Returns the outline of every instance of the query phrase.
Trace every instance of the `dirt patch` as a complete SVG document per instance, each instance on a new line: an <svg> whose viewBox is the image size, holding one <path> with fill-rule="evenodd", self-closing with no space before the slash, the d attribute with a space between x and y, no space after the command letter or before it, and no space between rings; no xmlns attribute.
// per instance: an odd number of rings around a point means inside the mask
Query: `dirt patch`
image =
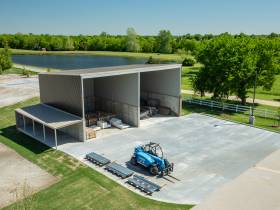
<svg viewBox="0 0 280 210"><path fill-rule="evenodd" d="M0 78L0 96L1 94L0 103L0 107L1 107L13 104L39 95L39 88L38 77L36 76L32 76L28 78L23 76L18 75L14 75L10 74L12 75L1 75Z"/></svg>
<svg viewBox="0 0 280 210"><path fill-rule="evenodd" d="M23 197L22 193L28 193L28 195L32 194L56 182L57 178L52 176L42 169L34 164L25 159L12 150L0 143L0 189L0 209L8 205Z"/></svg>

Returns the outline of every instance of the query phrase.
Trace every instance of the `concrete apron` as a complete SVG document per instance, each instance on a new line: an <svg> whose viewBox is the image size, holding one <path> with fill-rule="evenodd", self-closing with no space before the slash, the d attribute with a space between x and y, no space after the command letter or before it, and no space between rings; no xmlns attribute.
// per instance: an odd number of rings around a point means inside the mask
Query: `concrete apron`
<svg viewBox="0 0 280 210"><path fill-rule="evenodd" d="M234 210L238 209L243 210L262 210L266 209L273 210L279 210L280 208L279 196L280 188L280 150L276 151L258 163L253 167L249 169L242 174L238 177L215 191L209 196L200 204L193 208L193 210Z"/></svg>
<svg viewBox="0 0 280 210"><path fill-rule="evenodd" d="M86 142L67 143L59 146L58 149L74 157L119 183L129 189L139 194L144 195L134 188L125 183L125 181L84 160L86 154L93 151L132 169L137 173L164 187L158 192L148 197L153 199L168 202L186 204L198 204L215 190L232 180L264 158L271 153L280 148L280 135L275 133L213 118L197 114L193 114L177 118L167 118L151 119L144 122L140 128L133 128L112 133L112 135L105 135L92 141ZM141 169L131 167L128 162L133 152L135 146L149 142L154 141L160 143L163 148L165 154L170 161L175 163L175 169L172 175L182 180L172 183L164 179L149 176L146 172Z"/></svg>

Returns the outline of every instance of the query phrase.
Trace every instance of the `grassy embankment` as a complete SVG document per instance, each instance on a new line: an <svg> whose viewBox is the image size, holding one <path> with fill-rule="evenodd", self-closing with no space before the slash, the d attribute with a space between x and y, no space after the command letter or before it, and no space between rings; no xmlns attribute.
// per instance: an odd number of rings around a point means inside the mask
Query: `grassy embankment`
<svg viewBox="0 0 280 210"><path fill-rule="evenodd" d="M33 55L90 55L111 56L119 56L123 57L142 58L147 58L147 59L151 56L155 59L163 60L168 61L175 61L179 62L182 61L182 57L180 55L176 54L169 54L149 53L144 53L124 52L103 51L45 51L29 50L15 49L11 49L12 54Z"/></svg>
<svg viewBox="0 0 280 210"><path fill-rule="evenodd" d="M256 90L256 97L257 99L270 100L280 101L280 75L278 75L277 74L276 79L271 90L269 91L262 89L264 88L258 87ZM182 76L182 89L188 90L192 90L191 78L198 72L201 66L202 65L196 65L193 67L183 67ZM248 95L251 99L253 96L253 89L250 89L248 93Z"/></svg>
<svg viewBox="0 0 280 210"><path fill-rule="evenodd" d="M36 75L39 73L28 70L20 68L13 67L4 71L3 72L2 74L4 75L11 74L25 75L27 71L29 74L30 75Z"/></svg>
<svg viewBox="0 0 280 210"><path fill-rule="evenodd" d="M179 205L160 202L149 199L132 192L94 170L82 164L77 160L59 151L50 148L27 136L16 131L15 124L14 110L19 107L35 104L39 102L38 97L33 99L7 107L0 108L0 142L11 148L30 161L36 164L53 175L61 178L57 183L35 194L32 208L37 210L44 209L156 209L182 209L187 210L193 206L187 205ZM20 201L4 209L20 209L25 201ZM30 209L28 200L25 209Z"/></svg>

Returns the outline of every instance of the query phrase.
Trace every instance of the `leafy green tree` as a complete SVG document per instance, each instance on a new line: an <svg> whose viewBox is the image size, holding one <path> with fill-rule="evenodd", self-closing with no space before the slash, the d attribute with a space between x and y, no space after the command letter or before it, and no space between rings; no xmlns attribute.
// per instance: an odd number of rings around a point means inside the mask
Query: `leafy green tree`
<svg viewBox="0 0 280 210"><path fill-rule="evenodd" d="M158 64L161 62L159 60L155 59L151 56L150 56L146 62L146 64Z"/></svg>
<svg viewBox="0 0 280 210"><path fill-rule="evenodd" d="M154 52L155 47L156 43L156 39L154 37L148 36L146 37L140 37L139 42L140 40L140 47L142 51L142 52L146 52L150 53Z"/></svg>
<svg viewBox="0 0 280 210"><path fill-rule="evenodd" d="M171 53L172 51L172 44L173 38L171 32L167 30L161 30L158 35L157 40L158 48L158 52L163 53Z"/></svg>
<svg viewBox="0 0 280 210"><path fill-rule="evenodd" d="M140 47L139 42L137 38L137 34L135 30L133 30L135 29L131 27L127 29L126 47L126 51L132 52L136 52L140 51Z"/></svg>
<svg viewBox="0 0 280 210"><path fill-rule="evenodd" d="M208 90L210 85L207 83L209 82L208 78L208 74L207 70L204 69L206 68L202 68L196 75L196 76L191 78L191 82L194 90L195 92L199 92L201 96L201 97L205 96L205 92Z"/></svg>
<svg viewBox="0 0 280 210"><path fill-rule="evenodd" d="M276 75L279 71L279 41L260 38L253 38L246 36L238 36L234 37L228 34L224 34L207 42L198 55L198 61L205 66L200 70L204 72L202 74L198 74L193 86L198 87L203 86L205 91L213 93L213 97L216 98L226 97L230 94L234 94L240 98L243 104L245 104L248 90L253 87L257 74L257 86L261 86L267 89L271 88ZM205 86L197 83L204 82L208 85ZM202 75L205 77L203 78L198 78Z"/></svg>
<svg viewBox="0 0 280 210"><path fill-rule="evenodd" d="M55 36L51 38L50 43L51 49L56 51L63 50L63 44L64 46L62 38L57 36Z"/></svg>
<svg viewBox="0 0 280 210"><path fill-rule="evenodd" d="M67 37L65 41L64 48L64 50L71 50L69 51L74 50L74 45L72 40L71 37Z"/></svg>
<svg viewBox="0 0 280 210"><path fill-rule="evenodd" d="M6 70L12 67L12 62L10 53L8 49L6 48L2 49L0 49L0 73L1 73Z"/></svg>
<svg viewBox="0 0 280 210"><path fill-rule="evenodd" d="M182 62L182 66L193 66L196 62L196 60L192 57L186 57Z"/></svg>

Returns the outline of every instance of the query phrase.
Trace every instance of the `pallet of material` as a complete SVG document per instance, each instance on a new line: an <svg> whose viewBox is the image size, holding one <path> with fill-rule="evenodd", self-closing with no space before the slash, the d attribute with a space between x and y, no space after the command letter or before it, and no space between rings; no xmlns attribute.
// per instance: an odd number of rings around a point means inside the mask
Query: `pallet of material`
<svg viewBox="0 0 280 210"><path fill-rule="evenodd" d="M113 162L109 164L104 168L108 171L122 178L122 179L126 178L130 176L134 173L133 171L121 165L114 162Z"/></svg>
<svg viewBox="0 0 280 210"><path fill-rule="evenodd" d="M155 192L155 191L159 191L161 188L162 187L148 180L141 176L135 175L133 177L128 179L127 182L127 183L144 192L149 195L153 195L151 194Z"/></svg>
<svg viewBox="0 0 280 210"><path fill-rule="evenodd" d="M96 130L92 128L86 127L86 139L89 139L96 138Z"/></svg>
<svg viewBox="0 0 280 210"><path fill-rule="evenodd" d="M109 164L111 161L103 156L98 154L94 152L90 152L92 153L87 154L85 158L89 161L99 166L103 166Z"/></svg>

